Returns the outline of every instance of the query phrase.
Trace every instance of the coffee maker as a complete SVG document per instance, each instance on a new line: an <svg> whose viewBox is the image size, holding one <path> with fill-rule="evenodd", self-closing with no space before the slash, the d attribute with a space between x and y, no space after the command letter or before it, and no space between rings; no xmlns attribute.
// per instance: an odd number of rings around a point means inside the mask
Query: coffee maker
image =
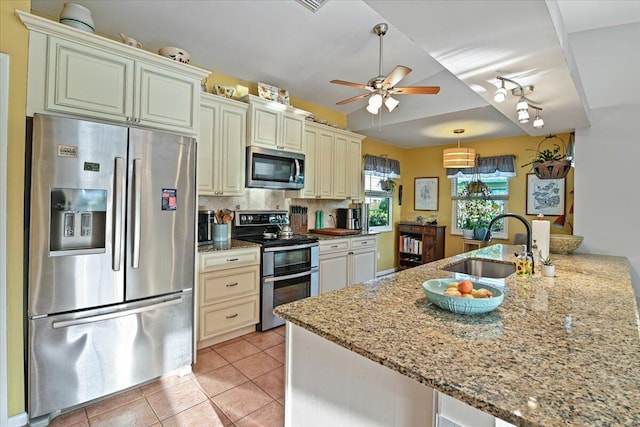
<svg viewBox="0 0 640 427"><path fill-rule="evenodd" d="M201 210L198 214L198 244L201 245L209 244L213 242L213 226L215 222L215 210Z"/></svg>
<svg viewBox="0 0 640 427"><path fill-rule="evenodd" d="M354 230L361 230L362 226L361 219L361 212L360 208L338 208L337 211L337 228L349 229Z"/></svg>

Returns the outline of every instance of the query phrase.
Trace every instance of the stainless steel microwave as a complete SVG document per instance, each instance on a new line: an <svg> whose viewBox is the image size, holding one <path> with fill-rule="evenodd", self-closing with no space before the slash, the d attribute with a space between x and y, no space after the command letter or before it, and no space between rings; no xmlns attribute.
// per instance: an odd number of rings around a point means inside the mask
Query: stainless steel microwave
<svg viewBox="0 0 640 427"><path fill-rule="evenodd" d="M300 189L304 188L304 172L305 158L304 154L288 152L263 148L254 146L248 146L246 158L246 187L255 188L282 189Z"/></svg>

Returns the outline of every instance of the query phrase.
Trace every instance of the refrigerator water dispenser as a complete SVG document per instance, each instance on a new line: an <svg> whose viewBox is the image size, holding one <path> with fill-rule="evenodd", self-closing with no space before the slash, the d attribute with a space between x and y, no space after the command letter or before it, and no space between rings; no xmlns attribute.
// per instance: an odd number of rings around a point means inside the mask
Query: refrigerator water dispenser
<svg viewBox="0 0 640 427"><path fill-rule="evenodd" d="M51 205L50 250L52 256L63 255L97 253L103 253L105 249L106 195L106 190L86 189L71 189L51 188Z"/></svg>

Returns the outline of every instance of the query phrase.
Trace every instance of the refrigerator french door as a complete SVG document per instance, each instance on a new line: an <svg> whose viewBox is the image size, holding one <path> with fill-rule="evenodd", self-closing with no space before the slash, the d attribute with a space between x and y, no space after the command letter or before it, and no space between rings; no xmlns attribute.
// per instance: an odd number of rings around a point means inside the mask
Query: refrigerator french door
<svg viewBox="0 0 640 427"><path fill-rule="evenodd" d="M28 326L28 405L30 418L46 415L128 388L192 363L194 259L195 253L195 141L188 137L75 119L35 114L32 123L31 147L32 151L27 304Z"/></svg>

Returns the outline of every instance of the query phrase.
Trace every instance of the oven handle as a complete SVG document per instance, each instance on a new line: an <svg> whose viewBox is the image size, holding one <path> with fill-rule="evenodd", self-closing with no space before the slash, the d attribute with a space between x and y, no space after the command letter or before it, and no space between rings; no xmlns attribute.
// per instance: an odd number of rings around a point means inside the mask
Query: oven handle
<svg viewBox="0 0 640 427"><path fill-rule="evenodd" d="M266 277L262 280L266 283L274 282L291 279L298 278L310 275L319 271L316 267L314 269L299 273L297 273L285 276L280 276Z"/></svg>
<svg viewBox="0 0 640 427"><path fill-rule="evenodd" d="M275 252L291 250L295 250L309 248L319 245L317 241L313 243L296 245L288 246L280 246L264 248L264 252Z"/></svg>

